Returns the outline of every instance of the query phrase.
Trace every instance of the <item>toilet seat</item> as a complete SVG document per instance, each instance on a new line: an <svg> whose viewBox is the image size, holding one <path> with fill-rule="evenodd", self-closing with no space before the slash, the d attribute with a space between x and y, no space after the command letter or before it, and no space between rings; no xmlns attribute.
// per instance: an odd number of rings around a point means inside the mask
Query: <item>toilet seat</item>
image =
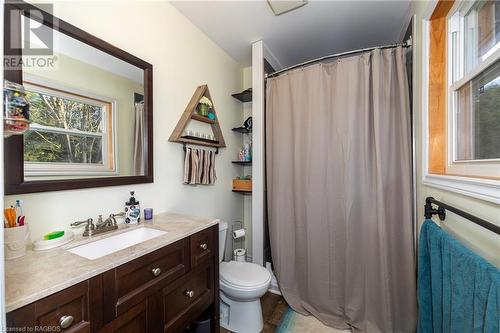
<svg viewBox="0 0 500 333"><path fill-rule="evenodd" d="M271 279L270 273L263 267L253 263L232 261L228 262L222 262L219 267L220 271L220 280L225 284L232 287L242 289L253 289L268 285Z"/></svg>

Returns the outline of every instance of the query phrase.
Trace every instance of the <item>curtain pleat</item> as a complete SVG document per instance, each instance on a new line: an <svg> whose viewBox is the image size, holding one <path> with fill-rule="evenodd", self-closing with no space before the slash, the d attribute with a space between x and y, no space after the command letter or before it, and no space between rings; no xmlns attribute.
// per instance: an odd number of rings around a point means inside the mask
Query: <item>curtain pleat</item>
<svg viewBox="0 0 500 333"><path fill-rule="evenodd" d="M134 152L133 171L133 175L145 175L145 163L146 165L145 156L145 126L146 120L145 118L144 103L135 103L135 110L134 133Z"/></svg>

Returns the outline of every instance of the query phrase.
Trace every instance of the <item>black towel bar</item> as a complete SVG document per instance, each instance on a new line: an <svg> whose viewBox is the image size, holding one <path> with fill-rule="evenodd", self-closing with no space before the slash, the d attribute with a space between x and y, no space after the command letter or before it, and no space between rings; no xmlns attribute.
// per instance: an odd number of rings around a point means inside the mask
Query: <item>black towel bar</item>
<svg viewBox="0 0 500 333"><path fill-rule="evenodd" d="M432 197L427 197L425 207L425 218L428 219L432 218L432 216L437 214L442 222L446 217L446 210L447 210L469 220L474 223L479 225L495 233L500 235L500 226L497 225L475 216L468 213L457 208L444 203L437 200ZM437 209L433 208L432 204L437 205Z"/></svg>

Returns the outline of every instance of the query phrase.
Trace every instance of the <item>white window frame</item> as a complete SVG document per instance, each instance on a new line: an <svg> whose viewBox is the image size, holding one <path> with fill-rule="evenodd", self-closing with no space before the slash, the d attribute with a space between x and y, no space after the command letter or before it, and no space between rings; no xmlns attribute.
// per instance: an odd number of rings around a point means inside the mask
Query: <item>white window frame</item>
<svg viewBox="0 0 500 333"><path fill-rule="evenodd" d="M464 16L454 17L455 13L461 10L467 14L475 4L475 1L457 1L449 13L447 19L448 46L447 55L448 72L447 79L448 87L447 120L448 135L447 144L447 153L446 174L467 175L482 177L500 177L500 159L468 160L458 160L456 155L457 151L457 121L456 117L458 104L458 90L471 81L500 59L500 48L496 46L486 54L489 55L467 73L465 73L465 21ZM455 67L452 60L454 56L454 50L452 36L454 32L458 32L457 55L456 55L457 62ZM453 82L453 74L457 74L457 79Z"/></svg>
<svg viewBox="0 0 500 333"><path fill-rule="evenodd" d="M430 31L430 20L438 1L431 1L425 10L423 15L421 36L422 40L418 40L418 34L415 34L413 46L413 59L418 59L418 53L421 52L422 65L420 69L421 73L421 91L422 99L421 103L422 137L422 143L421 162L422 166L421 181L423 185L447 191L498 204L500 204L500 181L496 180L461 176L441 175L429 173L429 121L428 117L429 107L429 67ZM419 102L415 98L413 102L414 110L419 106ZM415 60L414 67L415 72L419 69ZM418 80L417 75L413 75L413 79ZM414 87L416 87L416 82L414 82Z"/></svg>
<svg viewBox="0 0 500 333"><path fill-rule="evenodd" d="M53 82L30 74L24 76L24 85L27 90L73 100L103 108L103 131L98 133L50 127L34 123L30 123L30 129L39 129L47 132L86 136L87 137L101 137L103 148L103 164L69 163L31 162L24 162L24 177L28 180L33 180L42 179L45 177L58 177L103 176L111 176L119 174L118 161L118 153L116 149L116 119L117 101L106 97L64 86L58 83ZM111 141L109 138L108 125L109 113L111 111L111 123L112 132ZM113 156L110 161L108 154L110 148L113 152ZM107 109L111 106L110 110Z"/></svg>

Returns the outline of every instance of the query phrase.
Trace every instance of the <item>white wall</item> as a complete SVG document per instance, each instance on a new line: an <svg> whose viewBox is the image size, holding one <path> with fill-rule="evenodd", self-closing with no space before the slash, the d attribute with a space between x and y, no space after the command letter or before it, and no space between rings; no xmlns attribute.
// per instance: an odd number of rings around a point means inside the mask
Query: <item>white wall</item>
<svg viewBox="0 0 500 333"><path fill-rule="evenodd" d="M54 14L64 20L153 64L154 100L154 183L136 185L9 196L5 197L5 204L11 204L17 198L22 198L33 238L37 238L50 231L65 228L73 221L120 211L129 196L128 191L134 189L142 207L153 207L156 213L169 211L223 219L229 222L243 219L243 196L231 191L231 181L239 172L231 163L242 143L241 137L232 133L231 128L242 122L242 105L230 95L242 89L242 68L230 57L167 2L153 1L123 1L119 3L111 1L61 1L54 4ZM182 145L168 142L168 138L197 86L208 83L228 148L221 149L216 158L217 183L213 186L187 186L182 184L183 156Z"/></svg>
<svg viewBox="0 0 500 333"><path fill-rule="evenodd" d="M422 50L422 19L428 9L429 1L412 1L411 6L411 12L416 15L416 29L414 32L414 62L413 66L414 72L414 101L416 136L417 186L417 201L418 231L424 218L423 213L423 209L426 197L431 196L438 200L445 202L467 211L472 214L497 224L500 225L500 206L489 202L422 185L422 140L423 136L426 132L422 125L422 114L423 110L422 99L422 81L423 79L422 68L423 61L428 61L428 59L423 59ZM447 230L471 248L494 264L500 267L500 242L498 236L474 224L451 213L447 213L447 217L444 226Z"/></svg>

